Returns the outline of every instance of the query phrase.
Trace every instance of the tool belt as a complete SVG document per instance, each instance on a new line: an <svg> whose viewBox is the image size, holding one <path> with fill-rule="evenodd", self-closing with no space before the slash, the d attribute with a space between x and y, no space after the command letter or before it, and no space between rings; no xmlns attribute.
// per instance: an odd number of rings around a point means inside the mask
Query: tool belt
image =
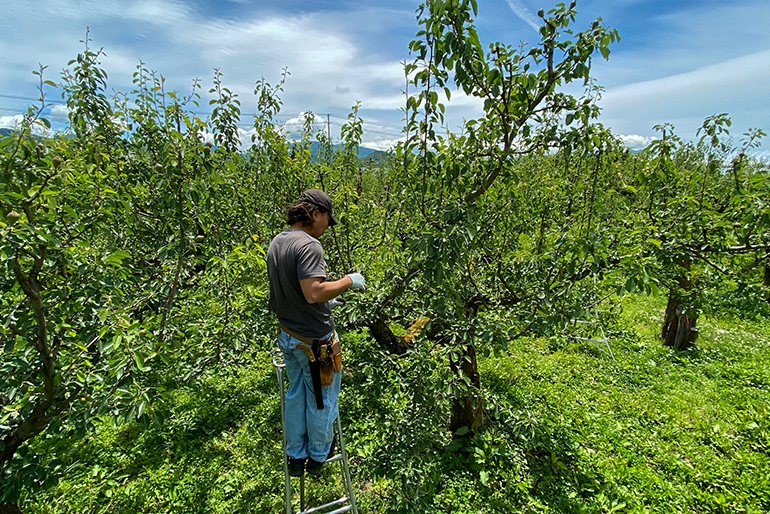
<svg viewBox="0 0 770 514"><path fill-rule="evenodd" d="M308 356L310 372L316 401L316 405L319 410L324 408L322 392L322 388L331 385L334 373L341 372L341 347L335 333L325 339L313 339L295 333L279 323L280 329L290 336L300 341L296 346Z"/></svg>

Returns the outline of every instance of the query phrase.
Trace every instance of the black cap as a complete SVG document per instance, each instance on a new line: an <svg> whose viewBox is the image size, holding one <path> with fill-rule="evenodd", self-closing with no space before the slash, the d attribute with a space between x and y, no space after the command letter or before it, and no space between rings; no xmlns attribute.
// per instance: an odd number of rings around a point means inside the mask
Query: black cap
<svg viewBox="0 0 770 514"><path fill-rule="evenodd" d="M325 211L329 213L329 227L333 226L338 223L333 215L332 204L331 200L327 193L319 189L309 189L302 193L297 200L297 202L301 202L308 203L317 207L321 210Z"/></svg>

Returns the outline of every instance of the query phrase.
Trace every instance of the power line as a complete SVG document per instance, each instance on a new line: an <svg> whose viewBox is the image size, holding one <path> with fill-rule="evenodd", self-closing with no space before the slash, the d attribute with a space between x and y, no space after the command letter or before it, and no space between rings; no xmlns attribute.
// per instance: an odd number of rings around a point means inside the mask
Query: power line
<svg viewBox="0 0 770 514"><path fill-rule="evenodd" d="M378 125L385 128L391 128L399 130L402 128L400 127L377 121L373 121L366 118L361 118L364 120L364 124L373 124ZM346 116L343 116L335 114L330 114L331 117L346 120L350 119Z"/></svg>
<svg viewBox="0 0 770 514"><path fill-rule="evenodd" d="M401 127L377 122L368 121L364 120L363 125L364 133L381 135L393 138L398 138L402 136ZM312 122L315 125L321 126L326 125L329 133L332 125L340 127L346 124L330 120L334 118L348 122L350 118L336 114L329 113L326 115L327 120L323 121L321 115L316 115ZM0 93L0 98L37 102L39 99L23 96L3 94ZM292 122L276 120L274 124L286 127L305 126L305 121ZM44 114L45 117L50 118L64 120L70 119L66 114L52 113ZM0 111L23 115L17 109L0 107ZM239 128L253 128L253 124L242 123L235 124ZM195 115L210 116L210 113L205 113L201 111L187 111ZM276 115L272 118L292 118L295 116L289 115ZM388 130L398 131L396 133L383 131L376 128L371 128L371 125ZM241 118L248 116L252 116L257 117L256 113L242 113ZM49 104L65 105L65 102L55 101L50 101Z"/></svg>
<svg viewBox="0 0 770 514"><path fill-rule="evenodd" d="M364 124L364 133L374 133L388 136L397 138L402 136L402 134L401 133L395 134L376 130L367 128L365 122ZM331 122L331 125L340 126L344 125L336 122L335 122Z"/></svg>
<svg viewBox="0 0 770 514"><path fill-rule="evenodd" d="M20 112L18 109L8 108L1 108L0 106L0 111L11 113L18 116L24 116L28 113L24 112ZM43 114L42 117L49 118L57 118L68 119L67 115L57 114Z"/></svg>
<svg viewBox="0 0 770 514"><path fill-rule="evenodd" d="M4 94L0 94L0 98L4 98L8 99L19 100L34 102L39 102L40 98L27 97L21 96ZM51 104L64 105L65 103L64 101L52 100L48 100L46 95L46 104Z"/></svg>
<svg viewBox="0 0 770 514"><path fill-rule="evenodd" d="M334 113L326 113L327 121L318 120L324 115L319 115L314 113L315 118L313 123L322 124L326 124L330 123L329 117L348 121L349 117ZM0 98L33 102L39 102L40 98L0 93ZM388 129L401 130L401 127L380 122L368 120L364 119L364 124L377 125L383 128ZM66 105L66 102L58 100L50 100L46 97L46 104L53 105ZM188 113L201 116L210 116L211 113L198 110L192 110ZM292 119L295 115L285 114L276 114L272 118L285 118ZM259 113L241 113L241 118L250 116L257 117ZM304 122L291 123L291 125L298 124L304 124ZM65 115L52 115L55 116L67 116ZM12 109L1 109L8 111Z"/></svg>

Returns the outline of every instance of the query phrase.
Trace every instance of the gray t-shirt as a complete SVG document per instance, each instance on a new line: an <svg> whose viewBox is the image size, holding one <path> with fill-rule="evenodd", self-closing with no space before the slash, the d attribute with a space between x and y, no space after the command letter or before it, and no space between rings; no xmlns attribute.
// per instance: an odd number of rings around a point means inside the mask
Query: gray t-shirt
<svg viewBox="0 0 770 514"><path fill-rule="evenodd" d="M300 280L317 277L326 278L326 267L321 243L303 230L289 228L276 236L270 244L267 254L267 268L270 285L270 309L277 315L278 319L286 328L306 337L319 338L329 334L334 327L328 302L309 304L305 298L300 285Z"/></svg>

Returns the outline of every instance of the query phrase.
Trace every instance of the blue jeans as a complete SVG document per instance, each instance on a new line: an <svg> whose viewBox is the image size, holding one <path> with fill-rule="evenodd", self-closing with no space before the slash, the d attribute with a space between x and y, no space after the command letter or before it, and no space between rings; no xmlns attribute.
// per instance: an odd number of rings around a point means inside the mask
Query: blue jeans
<svg viewBox="0 0 770 514"><path fill-rule="evenodd" d="M331 385L322 389L324 409L317 409L307 354L295 347L300 341L290 336L281 330L278 337L278 343L283 353L286 373L290 383L285 396L285 419L286 453L289 458L303 459L309 456L319 462L324 462L328 455L333 437L333 424L338 414L338 398L341 381L341 373L334 373Z"/></svg>

